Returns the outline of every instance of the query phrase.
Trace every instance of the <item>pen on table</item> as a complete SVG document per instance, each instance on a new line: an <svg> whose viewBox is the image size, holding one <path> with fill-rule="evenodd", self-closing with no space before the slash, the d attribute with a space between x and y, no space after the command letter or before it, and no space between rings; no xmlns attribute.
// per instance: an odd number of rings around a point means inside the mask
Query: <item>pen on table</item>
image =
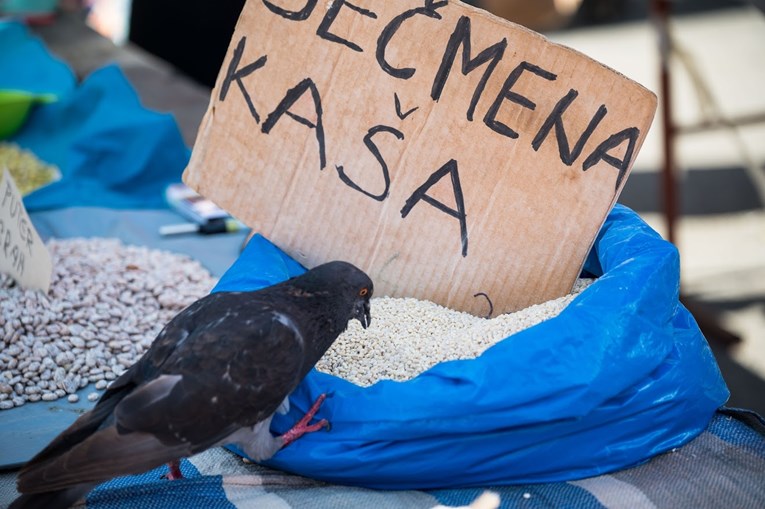
<svg viewBox="0 0 765 509"><path fill-rule="evenodd" d="M167 236L192 233L201 234L205 234L230 233L239 231L245 228L241 222L232 218L217 218L201 224L195 223L186 223L161 226L159 230L160 235Z"/></svg>

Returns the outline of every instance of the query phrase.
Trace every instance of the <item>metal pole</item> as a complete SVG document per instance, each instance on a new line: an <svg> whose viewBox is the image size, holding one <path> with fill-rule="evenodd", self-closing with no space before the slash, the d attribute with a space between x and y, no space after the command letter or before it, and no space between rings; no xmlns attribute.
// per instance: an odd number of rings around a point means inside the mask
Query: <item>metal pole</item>
<svg viewBox="0 0 765 509"><path fill-rule="evenodd" d="M660 77L660 97L662 102L661 117L663 132L663 160L662 183L662 202L668 241L676 245L675 227L678 214L678 199L674 157L674 143L676 131L672 118L672 105L670 63L671 43L668 24L671 9L669 0L651 0L651 9L657 26L659 37Z"/></svg>
<svg viewBox="0 0 765 509"><path fill-rule="evenodd" d="M675 227L678 214L678 199L674 157L674 142L678 131L672 120L671 77L669 62L672 46L668 23L670 15L670 0L650 0L651 11L656 24L659 38L660 72L660 98L662 102L663 149L664 155L662 178L662 191L664 212L667 232L667 240L676 245ZM721 326L717 317L696 301L685 296L680 290L680 299L693 315L705 336L713 343L718 343L725 347L739 343L742 339Z"/></svg>

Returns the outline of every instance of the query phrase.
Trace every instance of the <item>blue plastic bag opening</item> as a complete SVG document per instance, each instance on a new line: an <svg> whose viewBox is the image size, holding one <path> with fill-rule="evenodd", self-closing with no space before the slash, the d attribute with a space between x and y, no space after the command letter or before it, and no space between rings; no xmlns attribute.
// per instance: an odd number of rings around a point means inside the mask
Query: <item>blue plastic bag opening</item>
<svg viewBox="0 0 765 509"><path fill-rule="evenodd" d="M679 302L679 256L674 246L664 240L629 209L618 204L607 217L583 270L599 279L579 295L560 315L500 341L476 359L444 362L405 382L382 381L365 388L314 369L291 396L291 413L274 418L271 431L283 434L322 392L331 394L316 417L329 419L332 431L309 434L279 452L267 465L333 483L383 489L421 489L564 481L598 475L640 463L660 453L682 445L699 434L729 394L710 349L692 316ZM256 289L301 273L305 269L261 236L255 236L213 291Z"/></svg>

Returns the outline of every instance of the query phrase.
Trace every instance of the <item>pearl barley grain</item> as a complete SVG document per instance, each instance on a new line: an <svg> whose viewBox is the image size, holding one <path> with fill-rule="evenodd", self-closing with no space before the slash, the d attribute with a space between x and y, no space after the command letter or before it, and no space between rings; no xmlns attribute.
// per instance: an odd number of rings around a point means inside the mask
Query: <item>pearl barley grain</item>
<svg viewBox="0 0 765 509"><path fill-rule="evenodd" d="M352 322L315 366L320 371L340 377L362 386L368 386L385 379L406 381L443 361L474 358L499 341L515 333L558 315L577 295L594 281L580 278L569 295L514 312L487 319L443 307L431 302L408 298L379 297L372 300L372 323L365 330L356 321Z"/></svg>
<svg viewBox="0 0 765 509"><path fill-rule="evenodd" d="M53 401L64 396L71 402L76 391L95 381L97 388L105 388L107 380L113 380L138 359L166 323L185 307L209 293L216 281L199 263L186 256L137 246L126 246L116 239L78 239L48 241L53 267L50 290L47 294L22 290L7 276L0 273L0 362L0 393L7 395L0 403L0 410L22 405L28 401Z"/></svg>

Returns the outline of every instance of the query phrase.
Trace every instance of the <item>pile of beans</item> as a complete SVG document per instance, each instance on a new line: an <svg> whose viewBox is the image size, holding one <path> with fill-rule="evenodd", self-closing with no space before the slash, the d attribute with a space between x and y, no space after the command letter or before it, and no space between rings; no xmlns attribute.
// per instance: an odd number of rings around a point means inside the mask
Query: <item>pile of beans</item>
<svg viewBox="0 0 765 509"><path fill-rule="evenodd" d="M199 263L186 256L148 248L124 245L116 239L88 239L52 240L47 244L54 266L50 290L47 294L19 289L8 276L0 275L0 410L39 400L50 401L69 395L70 401L76 401L75 392L91 383L102 389L139 358L167 322L185 307L210 292L216 281Z"/></svg>
<svg viewBox="0 0 765 509"><path fill-rule="evenodd" d="M451 360L475 358L488 348L508 336L556 316L583 290L594 281L589 279L579 279L569 295L511 313L488 319L449 309L430 302L409 298L394 298L384 297L372 299L372 323L364 330L355 319L317 364L317 370L340 377L362 386L369 386L382 379L402 381L411 379L440 362Z"/></svg>

